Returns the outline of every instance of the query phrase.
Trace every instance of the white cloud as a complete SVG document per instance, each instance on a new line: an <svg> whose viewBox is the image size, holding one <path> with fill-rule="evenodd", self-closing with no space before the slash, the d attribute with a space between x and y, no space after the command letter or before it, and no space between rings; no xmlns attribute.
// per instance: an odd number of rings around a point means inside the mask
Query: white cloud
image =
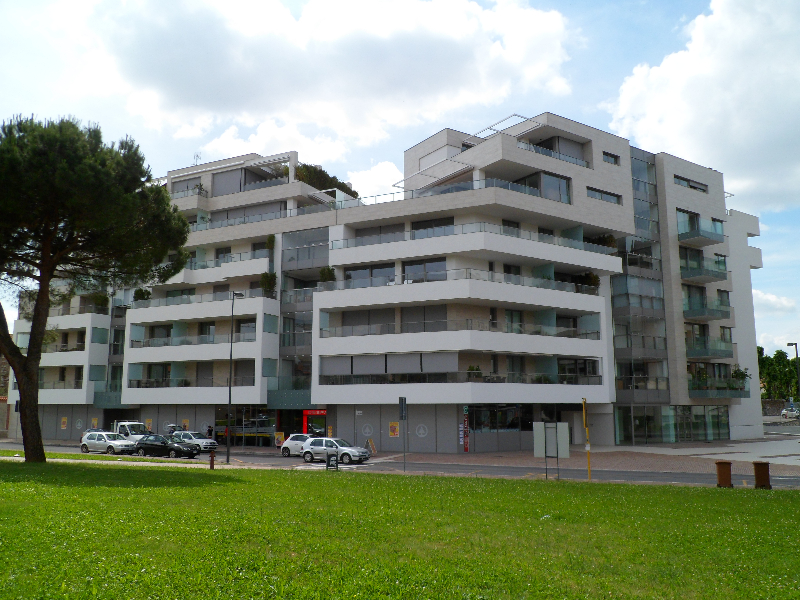
<svg viewBox="0 0 800 600"><path fill-rule="evenodd" d="M347 176L349 181L353 184L353 187L362 197L403 192L392 185L401 180L403 175L399 168L393 163L388 161L383 161L373 166L368 170L348 172Z"/></svg>
<svg viewBox="0 0 800 600"><path fill-rule="evenodd" d="M726 188L737 195L728 204L755 211L800 204L800 113L797 109L800 97L800 2L736 0L711 0L710 14L698 16L685 29L690 38L684 50L668 55L658 66L638 65L620 87L618 98L604 107L612 113L611 129L649 151L668 152L726 173Z"/></svg>
<svg viewBox="0 0 800 600"><path fill-rule="evenodd" d="M754 310L757 317L769 315L792 313L797 311L796 301L790 298L760 291L761 290L753 289Z"/></svg>
<svg viewBox="0 0 800 600"><path fill-rule="evenodd" d="M758 336L758 344L764 348L766 354L771 355L777 350L782 350L792 354L791 358L794 358L794 349L787 347L787 342L800 342L800 330L793 328L795 330L776 335L766 334L762 334Z"/></svg>

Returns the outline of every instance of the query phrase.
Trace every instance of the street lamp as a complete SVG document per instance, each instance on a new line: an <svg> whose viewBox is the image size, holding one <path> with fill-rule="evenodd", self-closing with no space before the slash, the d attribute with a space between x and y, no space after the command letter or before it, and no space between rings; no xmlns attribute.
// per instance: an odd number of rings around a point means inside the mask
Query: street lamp
<svg viewBox="0 0 800 600"><path fill-rule="evenodd" d="M787 347L794 346L796 355L796 370L797 374L798 388L797 395L800 396L800 359L798 359L798 343L787 343Z"/></svg>
<svg viewBox="0 0 800 600"><path fill-rule="evenodd" d="M232 355L234 331L234 307L236 298L244 298L246 294L239 292L232 292L231 317L231 321L229 337L230 341L229 367L228 390L228 403L226 437L226 463L230 465L230 436L231 420L232 398Z"/></svg>

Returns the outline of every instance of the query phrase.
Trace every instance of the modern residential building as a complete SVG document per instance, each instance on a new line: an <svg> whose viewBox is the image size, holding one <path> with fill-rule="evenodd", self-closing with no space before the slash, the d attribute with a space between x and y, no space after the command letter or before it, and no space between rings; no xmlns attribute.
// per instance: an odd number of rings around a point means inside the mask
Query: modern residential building
<svg viewBox="0 0 800 600"><path fill-rule="evenodd" d="M582 400L586 399L592 442L611 445L761 437L759 394L750 395L748 375L758 381L750 270L761 267L760 251L747 243L760 232L756 217L726 209L722 173L666 154L650 154L609 133L547 113L531 119L511 118L473 135L446 128L407 150L398 193L362 199L338 189L318 190L299 180L296 152L266 157L252 154L171 171L162 182L191 224L189 265L172 280L145 293L122 290L104 308L80 295L50 317L62 340L42 360L40 403L45 438L75 439L84 425L136 417L159 431L172 422L222 436L227 422L229 388L236 444L272 445L282 432L328 432L363 446L370 438L380 451L400 451L406 434L410 451L453 453L533 448L533 422L568 422L574 444L584 442ZM398 427L398 397L408 399L408 428ZM27 322L15 322L16 337L23 345Z"/></svg>

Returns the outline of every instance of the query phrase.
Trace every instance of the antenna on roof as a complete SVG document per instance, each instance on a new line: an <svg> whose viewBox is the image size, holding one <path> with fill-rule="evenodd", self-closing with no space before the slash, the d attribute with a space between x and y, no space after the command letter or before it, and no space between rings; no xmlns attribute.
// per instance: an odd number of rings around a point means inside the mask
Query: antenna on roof
<svg viewBox="0 0 800 600"><path fill-rule="evenodd" d="M200 160L201 160L201 153L199 152L195 152L194 155L193 159L194 161L194 166L198 165Z"/></svg>

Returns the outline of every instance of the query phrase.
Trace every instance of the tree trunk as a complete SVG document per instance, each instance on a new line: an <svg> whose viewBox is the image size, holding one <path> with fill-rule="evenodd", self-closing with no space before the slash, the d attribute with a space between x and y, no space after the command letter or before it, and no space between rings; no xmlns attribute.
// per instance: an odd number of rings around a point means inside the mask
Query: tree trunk
<svg viewBox="0 0 800 600"><path fill-rule="evenodd" d="M42 463L46 462L38 411L38 393L39 389L38 378L38 369L32 374L26 368L17 379L20 394L19 413L20 422L23 438L23 444L26 463Z"/></svg>

